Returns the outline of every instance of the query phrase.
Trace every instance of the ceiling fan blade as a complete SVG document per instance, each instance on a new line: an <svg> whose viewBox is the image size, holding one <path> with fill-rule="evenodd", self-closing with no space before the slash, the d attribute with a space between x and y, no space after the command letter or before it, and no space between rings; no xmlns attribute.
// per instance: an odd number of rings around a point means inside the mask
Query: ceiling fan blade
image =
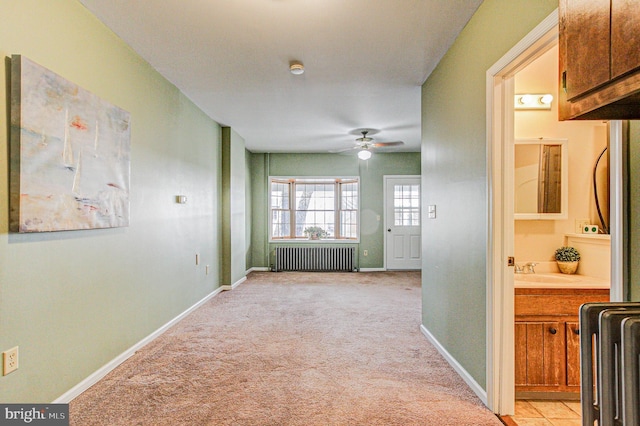
<svg viewBox="0 0 640 426"><path fill-rule="evenodd" d="M396 141L394 142L385 142L375 143L371 144L371 146L376 147L382 147L395 146L402 145L405 143L401 141Z"/></svg>

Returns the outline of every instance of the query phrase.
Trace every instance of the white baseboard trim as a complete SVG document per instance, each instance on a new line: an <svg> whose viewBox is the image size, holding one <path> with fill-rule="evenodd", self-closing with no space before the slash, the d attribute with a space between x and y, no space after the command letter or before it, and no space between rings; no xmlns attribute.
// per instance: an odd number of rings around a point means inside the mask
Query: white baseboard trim
<svg viewBox="0 0 640 426"><path fill-rule="evenodd" d="M222 285L211 293L165 324L103 366L59 397L51 403L68 403L88 389L129 358L142 348L158 337L193 311L224 290Z"/></svg>
<svg viewBox="0 0 640 426"><path fill-rule="evenodd" d="M419 329L431 343L435 346L438 351L462 378L476 395L479 397L483 404L487 405L487 393L464 368L438 341L422 324Z"/></svg>
<svg viewBox="0 0 640 426"><path fill-rule="evenodd" d="M361 268L360 267L359 272L383 272L387 271L386 268Z"/></svg>
<svg viewBox="0 0 640 426"><path fill-rule="evenodd" d="M233 284L231 285L223 285L219 287L224 291L228 291L232 290L236 288L247 279L246 276L244 276Z"/></svg>
<svg viewBox="0 0 640 426"><path fill-rule="evenodd" d="M271 269L268 267L251 267L251 268L247 270L245 274L247 275L251 272L269 272Z"/></svg>

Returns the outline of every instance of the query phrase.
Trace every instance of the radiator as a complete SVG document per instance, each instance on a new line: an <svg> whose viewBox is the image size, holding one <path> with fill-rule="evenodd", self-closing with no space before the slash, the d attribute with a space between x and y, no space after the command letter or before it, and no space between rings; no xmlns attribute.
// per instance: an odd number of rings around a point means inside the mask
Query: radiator
<svg viewBox="0 0 640 426"><path fill-rule="evenodd" d="M355 251L355 247L276 247L275 252L275 271L346 271L350 272L355 270L354 255Z"/></svg>
<svg viewBox="0 0 640 426"><path fill-rule="evenodd" d="M624 374L623 381L623 418L628 425L640 425L640 322L640 318L628 318L622 321L622 334L623 350L621 368Z"/></svg>
<svg viewBox="0 0 640 426"><path fill-rule="evenodd" d="M580 309L580 337L582 424L592 426L596 420L598 426L625 426L640 425L640 389L639 385L640 353L640 303L586 303Z"/></svg>

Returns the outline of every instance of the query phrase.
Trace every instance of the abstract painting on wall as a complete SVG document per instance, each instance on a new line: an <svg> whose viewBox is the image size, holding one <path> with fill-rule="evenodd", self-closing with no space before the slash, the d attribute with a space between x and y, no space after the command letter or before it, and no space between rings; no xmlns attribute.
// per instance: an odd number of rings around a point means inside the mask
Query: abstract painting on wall
<svg viewBox="0 0 640 426"><path fill-rule="evenodd" d="M118 227L129 226L130 127L130 114L30 60L20 55L13 55L11 61L11 133L10 156L10 229L14 232L41 232Z"/></svg>

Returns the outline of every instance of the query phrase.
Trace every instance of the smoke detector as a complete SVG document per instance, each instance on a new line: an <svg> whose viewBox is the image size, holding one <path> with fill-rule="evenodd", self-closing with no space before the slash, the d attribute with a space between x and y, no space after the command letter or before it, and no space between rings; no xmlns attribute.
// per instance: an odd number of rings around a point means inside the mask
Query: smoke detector
<svg viewBox="0 0 640 426"><path fill-rule="evenodd" d="M293 62L295 63L291 63L290 68L290 72L295 75L300 75L304 73L304 68L303 64L298 62Z"/></svg>

